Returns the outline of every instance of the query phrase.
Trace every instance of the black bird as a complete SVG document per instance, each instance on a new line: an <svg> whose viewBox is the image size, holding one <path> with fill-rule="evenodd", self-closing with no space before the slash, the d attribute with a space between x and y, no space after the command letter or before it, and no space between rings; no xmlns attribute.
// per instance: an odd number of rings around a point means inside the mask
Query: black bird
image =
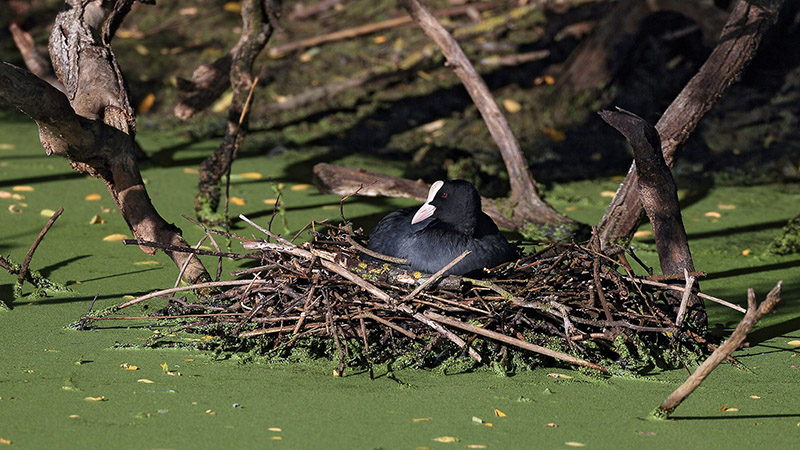
<svg viewBox="0 0 800 450"><path fill-rule="evenodd" d="M427 273L434 273L449 263L466 250L472 251L468 256L446 272L447 275L479 275L483 268L490 268L518 258L518 249L507 241L491 218L481 211L481 198L473 185L465 180L436 181L430 188L427 200L422 206L400 209L385 216L371 232L368 248L379 253L409 260L408 268Z"/></svg>

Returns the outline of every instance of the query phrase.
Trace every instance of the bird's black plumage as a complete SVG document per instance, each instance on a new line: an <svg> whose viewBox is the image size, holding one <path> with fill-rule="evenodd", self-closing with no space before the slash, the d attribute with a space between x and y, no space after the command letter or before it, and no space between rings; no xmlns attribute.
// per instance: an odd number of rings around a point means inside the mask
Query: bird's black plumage
<svg viewBox="0 0 800 450"><path fill-rule="evenodd" d="M472 251L467 257L446 273L455 275L478 274L484 268L490 268L518 258L518 250L506 240L490 217L481 211L481 198L472 183L461 180L437 181L432 185L426 202L420 207L405 208L387 214L371 232L368 248L382 254L407 259L412 270L433 273L439 270L466 250Z"/></svg>

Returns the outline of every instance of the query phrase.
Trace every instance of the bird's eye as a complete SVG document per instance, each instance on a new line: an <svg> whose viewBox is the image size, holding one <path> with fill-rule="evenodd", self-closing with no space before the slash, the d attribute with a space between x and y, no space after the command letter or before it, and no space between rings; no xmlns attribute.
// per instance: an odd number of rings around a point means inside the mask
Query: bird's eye
<svg viewBox="0 0 800 450"><path fill-rule="evenodd" d="M447 193L442 193L441 197L443 198L447 198L448 193L447 195Z"/></svg>

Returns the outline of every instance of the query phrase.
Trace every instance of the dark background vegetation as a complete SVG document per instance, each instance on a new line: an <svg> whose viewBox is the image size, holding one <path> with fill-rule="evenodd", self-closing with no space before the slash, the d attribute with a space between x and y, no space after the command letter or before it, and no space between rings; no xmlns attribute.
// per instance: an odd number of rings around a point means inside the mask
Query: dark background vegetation
<svg viewBox="0 0 800 450"><path fill-rule="evenodd" d="M428 38L412 24L277 56L269 55L272 46L406 14L396 3L351 0L302 21L291 17L299 2L284 1L281 25L256 63L260 77L251 118L251 131L243 150L247 154L268 154L286 149L322 149L316 163L354 153L373 155L403 166L407 177L433 180L445 177L470 179L487 196L502 196L508 191L503 164L473 104ZM458 39L499 100L514 100L522 109L507 116L540 183L625 174L631 158L618 134L592 113L568 127L549 126L546 76L558 77L559 67L614 2L604 1L576 1L570 6L527 14L487 31L468 34ZM703 191L713 183L757 183L800 180L797 121L800 98L800 32L796 4L789 2L746 73L702 122L685 147L675 169L681 185ZM240 21L235 2L204 0L160 2L155 6L136 5L112 44L131 90L134 106L151 95L156 99L152 107L139 113L138 128L168 130L200 139L224 135L224 111L206 111L183 123L171 114L180 94L176 86L201 63L211 63L237 41ZM624 59L608 62L617 74L597 100L597 107L620 106L654 122L712 50L696 23L677 13L662 10L646 18L637 33L622 42L632 47ZM23 66L7 28L12 21L31 33L44 50L52 21L63 2L56 0L13 0L0 5L0 58ZM287 96L301 94L313 88L379 71L386 77L299 108L279 112L274 106ZM550 56L539 61L504 67L479 64L485 58L548 49ZM500 15L521 3L516 1L500 1L483 15ZM470 17L462 15L443 20L452 30L473 25ZM420 125L446 118L444 126L433 133L422 130ZM169 151L152 155L152 164L170 164ZM429 1L431 10L453 7L446 1ZM295 168L297 175L310 176L310 165ZM405 69L403 62L416 55L420 61ZM727 9L729 1L716 1L718 7Z"/></svg>

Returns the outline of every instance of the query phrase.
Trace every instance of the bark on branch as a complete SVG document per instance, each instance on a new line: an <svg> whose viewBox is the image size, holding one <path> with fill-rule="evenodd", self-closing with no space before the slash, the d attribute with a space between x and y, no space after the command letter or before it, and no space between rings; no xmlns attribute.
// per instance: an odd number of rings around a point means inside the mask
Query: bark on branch
<svg viewBox="0 0 800 450"><path fill-rule="evenodd" d="M643 119L625 110L620 109L616 111L603 111L599 113L603 120L623 134L633 150L637 173L639 197L652 226L662 273L666 276L695 271L685 229L682 220L676 185L669 168L665 162L661 150L661 140L655 128ZM692 321L698 326L705 327L707 320L703 302L696 295L689 295L687 304ZM679 306L681 299L676 297L675 306Z"/></svg>

